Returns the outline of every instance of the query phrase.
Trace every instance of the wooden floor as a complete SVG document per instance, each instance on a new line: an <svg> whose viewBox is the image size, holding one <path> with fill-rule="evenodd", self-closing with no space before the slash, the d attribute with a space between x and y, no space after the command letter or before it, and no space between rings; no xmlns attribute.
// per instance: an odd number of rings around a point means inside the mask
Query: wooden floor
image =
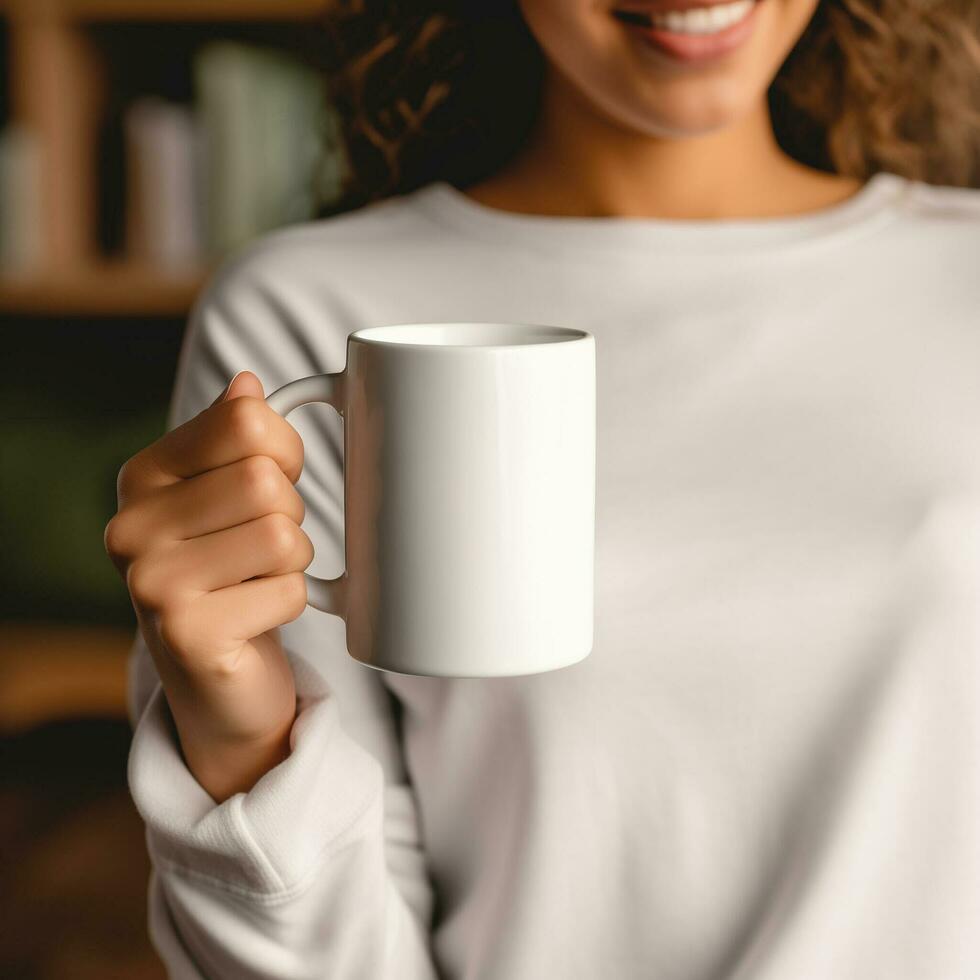
<svg viewBox="0 0 980 980"><path fill-rule="evenodd" d="M149 942L146 927L146 889L149 866L140 819L131 802L125 782L125 767L130 735L128 723L118 720L82 720L47 725L22 734L0 738L0 924L0 976L28 980L165 980L166 975Z"/></svg>

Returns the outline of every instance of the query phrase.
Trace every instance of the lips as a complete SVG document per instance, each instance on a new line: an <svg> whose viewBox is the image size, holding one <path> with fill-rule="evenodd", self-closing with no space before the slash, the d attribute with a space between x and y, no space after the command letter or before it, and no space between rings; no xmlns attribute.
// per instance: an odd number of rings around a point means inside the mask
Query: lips
<svg viewBox="0 0 980 980"><path fill-rule="evenodd" d="M611 14L624 25L629 34L647 50L653 49L675 61L693 65L710 62L723 57L742 45L752 33L758 6L765 0L727 0L708 2L700 0L661 0L655 4L649 3L642 7L633 4L611 10Z"/></svg>

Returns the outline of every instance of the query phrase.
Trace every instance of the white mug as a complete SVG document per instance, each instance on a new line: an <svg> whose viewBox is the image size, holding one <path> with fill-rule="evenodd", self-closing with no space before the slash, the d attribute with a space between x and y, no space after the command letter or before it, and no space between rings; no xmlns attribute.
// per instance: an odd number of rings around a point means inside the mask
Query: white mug
<svg viewBox="0 0 980 980"><path fill-rule="evenodd" d="M580 662L593 645L596 425L594 336L582 330L536 324L440 322L369 327L349 334L345 370L291 381L268 395L265 401L282 416L310 401L331 404L344 421L345 572L330 581L306 574L309 605L344 619L348 654L370 667L404 674L456 677L508 676L543 672Z"/></svg>

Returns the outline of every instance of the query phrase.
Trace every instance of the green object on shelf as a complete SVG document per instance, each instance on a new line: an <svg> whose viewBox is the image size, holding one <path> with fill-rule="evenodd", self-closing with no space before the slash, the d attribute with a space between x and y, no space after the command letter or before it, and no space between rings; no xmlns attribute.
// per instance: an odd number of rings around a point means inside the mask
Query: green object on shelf
<svg viewBox="0 0 980 980"><path fill-rule="evenodd" d="M229 40L209 43L197 53L194 64L195 93L203 125L204 189L207 241L212 252L219 255L237 248L265 231L313 217L322 194L336 192L339 147L336 122L319 73L285 52Z"/></svg>
<svg viewBox="0 0 980 980"><path fill-rule="evenodd" d="M4 420L0 464L0 535L5 543L0 555L0 587L6 614L34 614L51 618L84 612L94 619L120 619L131 607L127 590L104 549L104 528L116 509L116 477L124 461L164 433L166 406L116 418L108 425L104 416Z"/></svg>

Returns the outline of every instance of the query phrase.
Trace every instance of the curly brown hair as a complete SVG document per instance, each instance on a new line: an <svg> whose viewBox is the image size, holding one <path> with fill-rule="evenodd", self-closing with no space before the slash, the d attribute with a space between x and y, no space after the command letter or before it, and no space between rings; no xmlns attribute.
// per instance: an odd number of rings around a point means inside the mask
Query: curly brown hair
<svg viewBox="0 0 980 980"><path fill-rule="evenodd" d="M323 215L349 210L375 199L405 193L438 178L462 188L495 172L523 145L536 116L545 60L515 0L332 0L327 14L326 85L337 123L344 172L340 192L320 210ZM861 178L883 169L930 183L975 186L980 182L980 33L973 0L820 0L817 10L779 70L767 94L775 132L782 149L800 161L823 170Z"/></svg>

